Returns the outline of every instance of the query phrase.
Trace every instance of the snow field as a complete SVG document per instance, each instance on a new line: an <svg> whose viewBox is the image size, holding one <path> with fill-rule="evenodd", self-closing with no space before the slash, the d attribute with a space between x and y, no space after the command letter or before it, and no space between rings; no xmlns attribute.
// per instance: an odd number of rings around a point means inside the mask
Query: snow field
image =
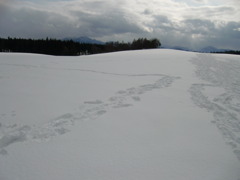
<svg viewBox="0 0 240 180"><path fill-rule="evenodd" d="M140 179L191 180L213 179L224 180L228 179L239 180L240 156L239 90L240 85L239 78L240 64L238 56L201 54L169 50L145 50L76 57L59 57L23 54L0 54L0 124L0 179L6 180L13 179L27 180L34 179L38 180L49 179L53 180L98 179L104 180L121 179Z"/></svg>

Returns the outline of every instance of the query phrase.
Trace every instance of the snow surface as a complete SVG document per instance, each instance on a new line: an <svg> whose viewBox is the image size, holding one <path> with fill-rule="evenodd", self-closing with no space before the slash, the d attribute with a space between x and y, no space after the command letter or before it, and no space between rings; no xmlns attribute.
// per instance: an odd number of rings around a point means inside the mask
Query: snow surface
<svg viewBox="0 0 240 180"><path fill-rule="evenodd" d="M41 55L0 53L0 180L147 180L240 180L240 61L239 56L228 55L204 54L162 49L155 50L131 51L96 55L75 57L58 57Z"/></svg>

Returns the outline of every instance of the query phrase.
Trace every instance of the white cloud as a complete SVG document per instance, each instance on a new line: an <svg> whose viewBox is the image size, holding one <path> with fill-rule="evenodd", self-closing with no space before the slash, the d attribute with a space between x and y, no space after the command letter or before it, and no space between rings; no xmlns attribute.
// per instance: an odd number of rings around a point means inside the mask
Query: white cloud
<svg viewBox="0 0 240 180"><path fill-rule="evenodd" d="M189 46L194 46L213 45L215 41L220 41L224 37L224 41L229 42L228 46L236 47L240 48L240 43L236 42L236 38L240 38L238 29L240 21L238 17L240 17L240 5L238 0L231 0L229 1L221 0L151 0L147 1L143 0L124 0L120 1L110 0L60 0L62 1L54 0L16 1L12 3L8 0L2 0L0 3L0 10L1 14L0 23L0 36L10 36L39 38L52 37L59 38L71 36L88 36L102 40L131 40L138 37L158 37L168 44L174 45L185 44Z"/></svg>
<svg viewBox="0 0 240 180"><path fill-rule="evenodd" d="M240 28L235 28L234 31L240 31Z"/></svg>

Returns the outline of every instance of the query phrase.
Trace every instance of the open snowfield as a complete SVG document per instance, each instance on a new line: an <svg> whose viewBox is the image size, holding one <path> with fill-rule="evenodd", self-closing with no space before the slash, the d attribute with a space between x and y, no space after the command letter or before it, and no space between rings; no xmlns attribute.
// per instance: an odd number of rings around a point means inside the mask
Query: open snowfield
<svg viewBox="0 0 240 180"><path fill-rule="evenodd" d="M240 180L240 56L226 55L204 54L163 49L133 51L76 57L58 57L42 55L1 53L0 58L0 180Z"/></svg>

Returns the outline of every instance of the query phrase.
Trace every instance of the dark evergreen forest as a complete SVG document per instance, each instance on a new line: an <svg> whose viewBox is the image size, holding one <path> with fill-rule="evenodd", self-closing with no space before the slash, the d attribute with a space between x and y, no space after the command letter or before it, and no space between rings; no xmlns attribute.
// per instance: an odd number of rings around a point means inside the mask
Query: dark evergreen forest
<svg viewBox="0 0 240 180"><path fill-rule="evenodd" d="M223 54L227 54L240 55L240 51L228 50L229 51L219 52L211 52L214 53Z"/></svg>
<svg viewBox="0 0 240 180"><path fill-rule="evenodd" d="M49 55L70 56L82 55L91 54L103 53L128 50L149 49L161 47L161 42L157 39L152 39L140 38L135 40L131 43L119 42L110 42L103 44L94 44L80 43L69 40L66 41L46 38L47 39L30 39L14 38L10 38L5 39L0 37L0 52L13 52L32 53L45 54Z"/></svg>

